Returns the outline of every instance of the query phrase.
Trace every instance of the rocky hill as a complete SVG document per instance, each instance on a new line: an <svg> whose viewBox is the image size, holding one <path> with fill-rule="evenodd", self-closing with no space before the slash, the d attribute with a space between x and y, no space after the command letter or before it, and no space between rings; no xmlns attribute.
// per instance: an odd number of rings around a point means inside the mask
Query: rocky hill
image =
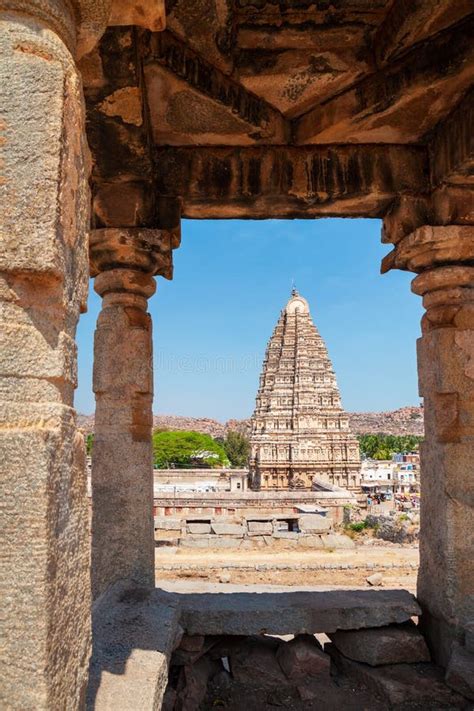
<svg viewBox="0 0 474 711"><path fill-rule="evenodd" d="M423 436L424 427L422 407L404 407L394 411L378 412L349 413L351 428L354 434L381 433L399 435L410 434ZM196 418L171 415L155 415L153 419L155 429L178 430L192 430L208 434L214 437L223 437L228 430L237 430L248 434L250 420L229 420L225 423L209 418ZM85 433L93 432L94 416L78 415L78 424Z"/></svg>
<svg viewBox="0 0 474 711"><path fill-rule="evenodd" d="M424 432L424 428L423 407L409 406L392 411L373 413L374 412L349 413L351 428L354 434L369 434L378 433L398 435L414 435L423 436Z"/></svg>

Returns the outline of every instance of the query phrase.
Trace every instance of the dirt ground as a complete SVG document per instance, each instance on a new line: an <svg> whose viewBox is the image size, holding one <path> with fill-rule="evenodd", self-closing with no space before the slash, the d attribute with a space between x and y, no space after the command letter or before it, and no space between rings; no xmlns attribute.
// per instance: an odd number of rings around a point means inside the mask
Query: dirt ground
<svg viewBox="0 0 474 711"><path fill-rule="evenodd" d="M214 582L245 584L257 584L261 583L297 586L306 585L365 586L370 575L379 571L383 576L383 586L415 590L419 555L417 547L391 545L374 547L361 545L353 549L313 550L290 550L280 549L240 550L157 548L155 556L157 582L161 580L199 579Z"/></svg>

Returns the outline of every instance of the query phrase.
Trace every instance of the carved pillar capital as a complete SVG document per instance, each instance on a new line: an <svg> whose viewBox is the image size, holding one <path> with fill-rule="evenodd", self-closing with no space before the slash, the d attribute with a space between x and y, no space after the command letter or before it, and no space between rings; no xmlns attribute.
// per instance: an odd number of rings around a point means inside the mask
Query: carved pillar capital
<svg viewBox="0 0 474 711"><path fill-rule="evenodd" d="M382 274L394 268L412 271L419 275L412 281L412 291L423 297L423 304L427 311L422 321L423 331L441 327L474 328L474 245L474 226L423 226L403 238L382 261Z"/></svg>
<svg viewBox="0 0 474 711"><path fill-rule="evenodd" d="M91 276L96 277L95 288L101 295L112 292L124 291L147 297L154 293L152 276L162 276L167 279L172 279L173 270L172 257L172 250L179 246L180 238L176 233L165 229L130 228L105 228L92 231L89 248Z"/></svg>
<svg viewBox="0 0 474 711"><path fill-rule="evenodd" d="M112 0L0 0L0 11L7 11L29 16L43 23L60 37L73 55L78 59L92 49L100 38L106 28L111 10Z"/></svg>

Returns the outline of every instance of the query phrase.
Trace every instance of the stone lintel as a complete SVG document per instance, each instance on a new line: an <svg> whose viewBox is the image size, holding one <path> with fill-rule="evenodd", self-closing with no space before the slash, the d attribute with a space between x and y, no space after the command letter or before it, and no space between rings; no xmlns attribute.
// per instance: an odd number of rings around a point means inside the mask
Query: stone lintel
<svg viewBox="0 0 474 711"><path fill-rule="evenodd" d="M135 25L154 32L164 31L166 24L166 17L165 0L113 0L108 22L108 26L128 26Z"/></svg>
<svg viewBox="0 0 474 711"><path fill-rule="evenodd" d="M153 276L162 276L168 279L172 279L172 250L178 247L180 238L175 230L140 228L105 228L92 231L90 239L90 264L91 276L95 277L101 272L112 270L131 270L144 273Z"/></svg>
<svg viewBox="0 0 474 711"><path fill-rule="evenodd" d="M257 218L280 217L309 218L334 215L378 217L385 213L389 204L400 194L422 194L428 186L428 170L427 153L424 147L360 145L333 145L304 147L273 146L257 147L167 147L155 149L156 190L160 195L181 196L183 203L183 216L193 218Z"/></svg>
<svg viewBox="0 0 474 711"><path fill-rule="evenodd" d="M444 184L436 188L429 194L423 194L415 195L405 194L398 196L391 205L383 219L382 242L397 244L404 237L424 225L440 226L451 225L474 225L474 192L470 186L448 185Z"/></svg>
<svg viewBox="0 0 474 711"><path fill-rule="evenodd" d="M405 622L413 615L419 614L419 607L414 597L404 590L371 591L353 590L339 591L305 590L296 592L275 588L276 594L272 594L272 585L266 590L260 590L256 593L232 591L225 595L206 593L180 595L181 613L180 623L188 634L289 634L333 632L337 629L354 629L383 626L388 624Z"/></svg>
<svg viewBox="0 0 474 711"><path fill-rule="evenodd" d="M474 89L471 89L450 115L438 125L433 139L430 144L430 156L431 178L433 185L447 183L474 186Z"/></svg>

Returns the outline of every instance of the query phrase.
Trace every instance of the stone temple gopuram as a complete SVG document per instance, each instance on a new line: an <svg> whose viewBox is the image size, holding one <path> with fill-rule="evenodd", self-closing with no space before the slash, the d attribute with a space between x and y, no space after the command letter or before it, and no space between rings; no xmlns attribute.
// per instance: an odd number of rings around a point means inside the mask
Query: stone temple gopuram
<svg viewBox="0 0 474 711"><path fill-rule="evenodd" d="M335 375L325 344L311 318L308 302L293 289L291 297L282 312L267 347L251 428L250 485L253 489L310 489L319 482L333 484L356 491L360 489L360 459L357 439L350 433L348 417L342 407Z"/></svg>
<svg viewBox="0 0 474 711"><path fill-rule="evenodd" d="M274 626L260 615L251 633L291 634L388 625L417 615L433 660L444 670L446 683L474 697L474 655L474 9L470 0L0 0L0 568L1 627L0 664L0 706L5 709L124 711L160 709L178 624L189 634L212 634L212 602L235 607L225 594L201 596L204 613L184 615L165 602L155 586L152 443L153 403L152 318L147 309L158 283L173 276L173 251L180 243L182 219L370 218L380 220L382 241L388 246L381 272L399 269L413 272L412 291L422 299L424 312L417 346L418 390L424 401L425 438L421 450L421 513L419 570L415 600L407 590L350 591L358 617L326 615L328 603L344 612L350 607L346 598L338 605L331 591L321 594L322 615L300 617L305 627L285 627L271 600L257 609L267 611ZM89 520L85 449L74 407L77 372L76 327L87 302L90 276L102 300L95 337L93 386L96 402L92 479L92 516ZM203 260L195 265L203 282L212 278L211 267ZM236 243L233 264L245 270L246 259ZM237 608L241 624L252 621L248 608ZM327 273L338 275L338 260L324 264ZM403 287L392 282L394 309Z"/></svg>

